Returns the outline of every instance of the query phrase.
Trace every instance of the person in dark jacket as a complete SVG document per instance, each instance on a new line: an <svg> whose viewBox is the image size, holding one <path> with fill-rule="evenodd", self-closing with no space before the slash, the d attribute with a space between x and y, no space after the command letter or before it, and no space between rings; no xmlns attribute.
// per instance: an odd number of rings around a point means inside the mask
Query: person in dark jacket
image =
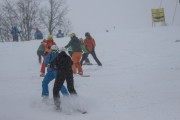
<svg viewBox="0 0 180 120"><path fill-rule="evenodd" d="M66 49L71 46L72 48L72 56L73 66L72 64L73 73L76 74L77 72L76 68L77 70L78 68L78 74L82 75L83 73L82 67L80 63L81 58L82 56L82 52L80 40L76 37L75 33L71 33L70 35L71 39L69 43L65 46Z"/></svg>
<svg viewBox="0 0 180 120"><path fill-rule="evenodd" d="M61 38L64 37L64 32L63 34L61 30L58 30L58 33L56 35L57 38Z"/></svg>
<svg viewBox="0 0 180 120"><path fill-rule="evenodd" d="M43 39L43 35L41 31L37 28L36 27L36 32L34 34L34 38L37 39Z"/></svg>
<svg viewBox="0 0 180 120"><path fill-rule="evenodd" d="M17 27L18 26L14 26L13 28L12 26L11 33L13 37L13 41L14 41L18 42L19 40L18 39L18 35L20 32Z"/></svg>
<svg viewBox="0 0 180 120"><path fill-rule="evenodd" d="M72 64L73 64L70 56L68 56L63 48L61 48L60 51L61 51L58 55L51 63L51 65L56 66L56 69L57 73L53 89L53 96L55 105L57 110L60 109L60 97L59 90L63 85L64 81L66 80L68 90L71 96L72 95L77 95L77 93L74 87L74 81L73 77Z"/></svg>

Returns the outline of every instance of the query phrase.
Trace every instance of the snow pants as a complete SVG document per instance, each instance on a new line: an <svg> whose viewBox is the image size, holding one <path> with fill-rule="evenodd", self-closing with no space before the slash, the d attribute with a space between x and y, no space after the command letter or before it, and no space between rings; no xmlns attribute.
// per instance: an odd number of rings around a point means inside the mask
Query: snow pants
<svg viewBox="0 0 180 120"><path fill-rule="evenodd" d="M90 50L87 56L87 58L90 53L94 59L99 66L102 66L102 64L97 57L95 51L93 49L91 52Z"/></svg>
<svg viewBox="0 0 180 120"><path fill-rule="evenodd" d="M80 63L82 66L83 62L84 61L88 63L90 63L90 62L88 58L88 53L83 53Z"/></svg>
<svg viewBox="0 0 180 120"><path fill-rule="evenodd" d="M44 52L42 51L37 51L38 59L39 63L43 62L42 61L42 58L44 54Z"/></svg>
<svg viewBox="0 0 180 120"><path fill-rule="evenodd" d="M53 90L53 96L55 105L57 108L60 107L60 98L59 89L62 89L64 81L66 80L68 90L71 95L77 95L76 91L74 87L74 83L73 74L74 73L63 70L57 70L57 74L54 85Z"/></svg>
<svg viewBox="0 0 180 120"><path fill-rule="evenodd" d="M77 72L76 68L77 70L78 68L78 73L82 72L80 73L84 72L82 71L82 67L80 63L81 58L82 56L82 52L73 52L72 57L73 64L72 67L73 73L76 74Z"/></svg>
<svg viewBox="0 0 180 120"><path fill-rule="evenodd" d="M45 66L44 62L46 57L44 55L44 57L43 61L41 65L41 68L40 72L44 74L45 74Z"/></svg>
<svg viewBox="0 0 180 120"><path fill-rule="evenodd" d="M56 71L51 71L47 72L47 73L44 78L42 82L42 96L49 96L48 84L54 79L56 78ZM58 89L58 93L60 90L63 95L68 95L68 92L65 86L63 84L61 88L60 86Z"/></svg>

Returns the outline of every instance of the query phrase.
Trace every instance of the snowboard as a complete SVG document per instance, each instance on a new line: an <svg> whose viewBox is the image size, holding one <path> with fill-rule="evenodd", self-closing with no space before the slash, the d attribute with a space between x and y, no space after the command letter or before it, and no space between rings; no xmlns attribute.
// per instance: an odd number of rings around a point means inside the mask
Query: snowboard
<svg viewBox="0 0 180 120"><path fill-rule="evenodd" d="M86 65L89 66L94 65L98 65L96 64L91 64L93 63L87 64L83 63L82 65Z"/></svg>
<svg viewBox="0 0 180 120"><path fill-rule="evenodd" d="M90 77L90 75L88 74L79 75L81 74L76 74L72 76L77 77Z"/></svg>
<svg viewBox="0 0 180 120"><path fill-rule="evenodd" d="M65 110L63 109L65 108L57 107L53 105L55 104L54 103L53 99L46 99L42 100L42 103L49 106L53 106L55 111L63 113L68 115L72 115L72 114L77 112L78 113L85 114L89 113L87 111L80 108L71 108L69 111Z"/></svg>
<svg viewBox="0 0 180 120"><path fill-rule="evenodd" d="M90 77L90 75L86 74L84 74L79 76L83 77Z"/></svg>

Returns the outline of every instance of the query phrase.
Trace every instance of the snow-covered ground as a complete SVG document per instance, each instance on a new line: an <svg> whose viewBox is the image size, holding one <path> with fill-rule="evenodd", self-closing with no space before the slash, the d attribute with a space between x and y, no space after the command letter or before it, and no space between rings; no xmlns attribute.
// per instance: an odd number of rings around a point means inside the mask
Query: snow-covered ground
<svg viewBox="0 0 180 120"><path fill-rule="evenodd" d="M80 107L87 110L89 114L82 114L75 112L73 112L69 115L63 112L56 112L53 105L46 105L41 102L41 83L43 78L39 77L40 66L37 59L36 51L41 41L16 42L6 43L0 43L0 67L0 120L60 120L58 119L65 120L180 120L180 88L180 42L174 42L180 38L180 27L154 27L156 28L138 29L116 29L115 31L96 33L91 33L95 39L97 44L96 51L97 56L104 66L100 67L95 65L91 66L83 66L84 73L92 75L88 78L82 77L74 77L76 91L78 94L78 98L74 98L72 101L62 97L62 105L64 109L70 110L74 107ZM61 39L54 38L59 47L64 46L69 41L69 37ZM54 81L49 84L50 96L50 102L53 103L52 94L52 89ZM95 62L90 55L89 57L92 63L96 63ZM79 35L77 37L85 37ZM71 105L66 104L71 102Z"/></svg>

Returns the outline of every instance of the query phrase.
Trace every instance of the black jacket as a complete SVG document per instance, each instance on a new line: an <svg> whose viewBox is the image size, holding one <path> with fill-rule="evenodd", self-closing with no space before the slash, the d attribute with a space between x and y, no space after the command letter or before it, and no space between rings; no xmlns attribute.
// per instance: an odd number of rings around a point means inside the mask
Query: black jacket
<svg viewBox="0 0 180 120"><path fill-rule="evenodd" d="M61 51L63 52L60 52L56 58L51 62L51 65L54 65L56 70L64 71L69 73L73 73L72 70L72 65L73 63L71 59L66 53L67 52Z"/></svg>
<svg viewBox="0 0 180 120"><path fill-rule="evenodd" d="M82 52L81 48L81 44L79 39L78 38L74 36L75 37L72 37L70 41L65 47L66 48L70 47L71 46L72 47L72 51L75 52Z"/></svg>

